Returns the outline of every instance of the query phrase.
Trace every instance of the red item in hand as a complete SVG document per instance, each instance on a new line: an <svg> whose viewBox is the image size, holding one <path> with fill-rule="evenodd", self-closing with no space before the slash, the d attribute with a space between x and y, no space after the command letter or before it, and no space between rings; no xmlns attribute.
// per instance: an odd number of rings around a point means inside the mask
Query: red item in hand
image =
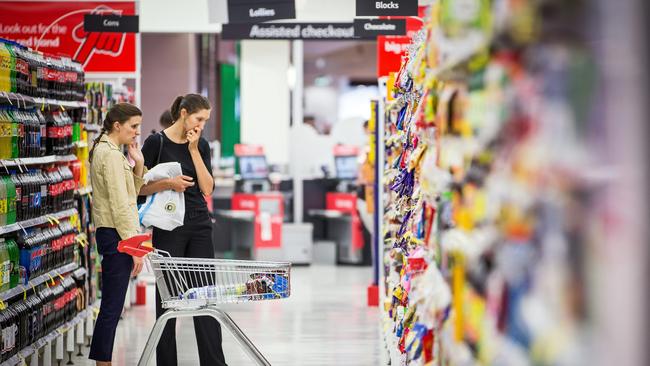
<svg viewBox="0 0 650 366"><path fill-rule="evenodd" d="M145 234L140 234L124 240L119 241L118 246L118 251L124 253L134 256L138 257L142 257L147 254L153 250L150 240L151 240L151 233Z"/></svg>

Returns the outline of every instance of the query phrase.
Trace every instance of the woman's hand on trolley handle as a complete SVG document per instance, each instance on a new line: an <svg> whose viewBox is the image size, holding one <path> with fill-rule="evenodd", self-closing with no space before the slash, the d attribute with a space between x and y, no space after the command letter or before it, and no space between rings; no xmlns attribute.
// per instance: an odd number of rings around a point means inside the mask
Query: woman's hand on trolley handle
<svg viewBox="0 0 650 366"><path fill-rule="evenodd" d="M143 258L141 257L133 256L133 267L131 275L131 277L136 277L141 271L143 267Z"/></svg>

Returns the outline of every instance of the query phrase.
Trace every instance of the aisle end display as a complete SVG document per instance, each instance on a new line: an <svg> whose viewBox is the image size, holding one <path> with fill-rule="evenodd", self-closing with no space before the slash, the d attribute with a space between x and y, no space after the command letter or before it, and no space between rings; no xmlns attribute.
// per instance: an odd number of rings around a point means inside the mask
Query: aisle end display
<svg viewBox="0 0 650 366"><path fill-rule="evenodd" d="M383 123L385 150L383 188L382 302L385 338L392 365L573 365L587 358L584 332L588 325L588 246L593 245L592 228L583 223L599 212L591 209L597 201L582 175L595 163L590 160L588 141L589 120L578 120L584 115L570 93L579 83L592 81L580 45L540 41L543 28L533 1L508 2L470 1L441 0L432 2L425 16L423 29L413 39L398 73L392 76L379 123Z"/></svg>

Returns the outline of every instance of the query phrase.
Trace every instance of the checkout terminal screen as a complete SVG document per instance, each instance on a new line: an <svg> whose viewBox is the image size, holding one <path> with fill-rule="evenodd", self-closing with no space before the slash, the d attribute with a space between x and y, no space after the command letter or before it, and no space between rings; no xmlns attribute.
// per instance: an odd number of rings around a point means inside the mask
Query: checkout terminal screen
<svg viewBox="0 0 650 366"><path fill-rule="evenodd" d="M240 174L243 179L250 180L258 180L267 179L269 172L268 167L265 156L243 156L239 158L239 162Z"/></svg>
<svg viewBox="0 0 650 366"><path fill-rule="evenodd" d="M358 175L358 165L357 156L336 156L335 159L336 170L337 178L342 179L356 179Z"/></svg>

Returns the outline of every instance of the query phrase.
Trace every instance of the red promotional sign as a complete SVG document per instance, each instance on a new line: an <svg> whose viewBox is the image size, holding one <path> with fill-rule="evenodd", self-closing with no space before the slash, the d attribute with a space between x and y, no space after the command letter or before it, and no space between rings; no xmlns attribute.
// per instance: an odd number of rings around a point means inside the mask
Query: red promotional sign
<svg viewBox="0 0 650 366"><path fill-rule="evenodd" d="M259 145L236 144L234 148L235 150L235 156L239 157L246 156L260 156L264 155L264 150L263 146Z"/></svg>
<svg viewBox="0 0 650 366"><path fill-rule="evenodd" d="M407 36L377 36L377 56L378 60L377 67L377 77L388 76L390 72L395 72L399 71L401 64L403 55L405 55L407 47L410 45L415 34L422 28L423 24L420 19L413 17L408 17L406 20L406 26ZM419 7L420 17L421 18L426 7ZM385 19L395 19L389 17Z"/></svg>
<svg viewBox="0 0 650 366"><path fill-rule="evenodd" d="M104 72L131 73L136 71L136 44L135 34L94 32L88 33L83 30L84 14L106 14L135 15L135 2L86 2L78 1L43 2L3 1L0 4L0 38L10 39L35 50L53 55L70 57L82 64L86 72Z"/></svg>
<svg viewBox="0 0 650 366"><path fill-rule="evenodd" d="M340 145L338 144L334 146L333 151L334 156L357 156L359 150L357 146L351 145Z"/></svg>

